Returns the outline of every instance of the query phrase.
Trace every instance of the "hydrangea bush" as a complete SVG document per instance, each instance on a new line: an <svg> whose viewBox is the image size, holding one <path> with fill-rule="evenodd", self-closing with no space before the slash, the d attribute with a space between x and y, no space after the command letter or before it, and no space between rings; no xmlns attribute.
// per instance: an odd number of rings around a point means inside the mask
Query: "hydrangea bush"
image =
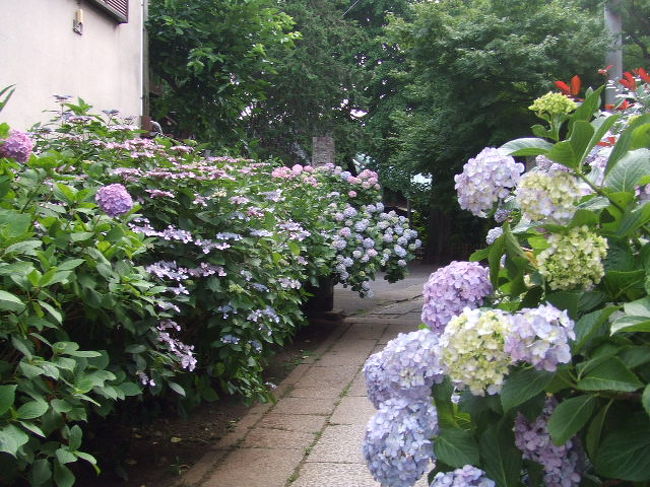
<svg viewBox="0 0 650 487"><path fill-rule="evenodd" d="M369 393L380 412L368 425L365 449L382 456L382 470L369 458L370 471L385 486L413 485L418 479L392 479L384 471L405 471L409 458L400 451L395 455L376 438L382 433L381 419L397 400L434 406L438 430L432 437L430 485L540 486L617 485L646 485L650 480L650 461L646 453L650 442L650 279L650 207L646 197L650 176L650 114L647 72L626 73L617 106L600 108L602 89L587 90L582 100L558 92L545 95L529 106L545 123L533 127L533 137L514 140L497 149L486 150L470 161L456 180L460 206L502 224L488 232L487 247L474 253L468 263L454 263L433 273L424 288L423 331L439 338L426 341L398 339L369 360L365 368ZM426 400L421 390L389 386L398 377L412 377L415 363L419 364L418 377L436 376ZM538 166L521 175L513 157L535 157ZM395 422L414 429L403 436L417 435L422 427L401 418ZM497 163L510 175L494 177Z"/></svg>
<svg viewBox="0 0 650 487"><path fill-rule="evenodd" d="M401 278L420 241L402 217L384 210L376 174L366 170L355 176L335 166L290 168L238 158L205 156L199 144L163 138L151 139L110 111L98 116L90 113L88 104L58 97L61 109L55 122L26 133L0 126L0 320L0 485L12 485L22 479L31 485L67 487L74 483L73 463L80 459L96 466L97 460L82 448L83 423L108 414L125 398L176 400L180 409L236 392L249 399L271 400L271 385L264 382L262 370L274 347L283 345L306 322L301 307L309 296L304 286L328 275L365 295L370 292L369 283L381 269L391 281Z"/></svg>

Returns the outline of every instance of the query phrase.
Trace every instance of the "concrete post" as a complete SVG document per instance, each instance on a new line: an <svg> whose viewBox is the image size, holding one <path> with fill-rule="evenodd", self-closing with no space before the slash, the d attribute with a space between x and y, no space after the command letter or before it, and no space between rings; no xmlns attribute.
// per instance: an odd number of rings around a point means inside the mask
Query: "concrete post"
<svg viewBox="0 0 650 487"><path fill-rule="evenodd" d="M611 39L610 47L606 55L605 66L613 66L608 72L608 80L613 80L614 83L622 77L623 67L622 34L622 19L620 13L620 6L621 0L609 0L605 4L604 11L605 28ZM605 104L616 104L615 94L617 90L613 87L607 87L605 93Z"/></svg>

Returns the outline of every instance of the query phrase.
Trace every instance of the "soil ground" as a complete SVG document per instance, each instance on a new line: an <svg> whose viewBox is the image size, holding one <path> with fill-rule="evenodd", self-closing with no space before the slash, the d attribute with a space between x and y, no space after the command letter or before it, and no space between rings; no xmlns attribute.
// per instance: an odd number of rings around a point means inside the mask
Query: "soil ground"
<svg viewBox="0 0 650 487"><path fill-rule="evenodd" d="M112 421L96 432L96 436L101 438L101 442L89 440L103 450L112 452L97 455L102 459L102 472L99 477L91 470L79 472L77 487L168 487L176 481L180 475L201 458L207 445L212 444L231 430L249 409L240 397L227 397L212 403L206 403L192 411L188 417L175 416L167 412L152 422L126 426L118 421ZM266 380L278 384L296 366L311 354L333 329L332 323L325 320L314 320L311 324L299 330L292 343L277 351L270 361L265 373ZM107 457L115 460L114 465L107 465Z"/></svg>

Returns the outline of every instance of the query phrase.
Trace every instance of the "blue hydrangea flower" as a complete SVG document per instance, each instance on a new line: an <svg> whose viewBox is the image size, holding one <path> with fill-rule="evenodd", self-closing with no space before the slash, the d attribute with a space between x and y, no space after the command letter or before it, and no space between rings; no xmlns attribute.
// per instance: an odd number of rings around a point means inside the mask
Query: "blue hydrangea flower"
<svg viewBox="0 0 650 487"><path fill-rule="evenodd" d="M539 370L555 371L558 364L571 362L571 355L569 340L575 340L574 323L568 316L567 311L556 309L551 303L531 309L524 309L514 315L511 321L511 328L505 340L505 350L511 357L512 361L524 361L529 363Z"/></svg>
<svg viewBox="0 0 650 487"><path fill-rule="evenodd" d="M383 485L393 487L412 487L427 470L431 461L435 460L431 438L439 434L436 408L429 402L414 402L402 399L389 399L382 404L379 410L368 423L363 444L363 453L369 469L374 478Z"/></svg>
<svg viewBox="0 0 650 487"><path fill-rule="evenodd" d="M369 399L377 408L389 398L406 398L416 401L425 401L430 398L432 385L442 382L445 373L439 362L438 336L426 328L406 334L400 333L395 339L391 340L381 352L371 356L364 366L364 371Z"/></svg>
<svg viewBox="0 0 650 487"><path fill-rule="evenodd" d="M424 303L421 317L423 322L433 331L438 334L442 333L446 325L452 317L462 312L465 307L474 308L482 305L485 297L493 291L489 278L489 270L475 262L465 262L453 261L447 266L432 273L423 290L424 298Z"/></svg>
<svg viewBox="0 0 650 487"><path fill-rule="evenodd" d="M487 147L474 158L469 159L463 168L463 172L454 177L460 207L469 211L477 216L485 217L498 201L505 199L516 186L524 169L524 165L516 162L511 156L505 155L498 149Z"/></svg>
<svg viewBox="0 0 650 487"><path fill-rule="evenodd" d="M430 485L430 487L495 487L495 482L486 477L485 472L471 465L466 465L462 467L449 472L441 472L437 473Z"/></svg>

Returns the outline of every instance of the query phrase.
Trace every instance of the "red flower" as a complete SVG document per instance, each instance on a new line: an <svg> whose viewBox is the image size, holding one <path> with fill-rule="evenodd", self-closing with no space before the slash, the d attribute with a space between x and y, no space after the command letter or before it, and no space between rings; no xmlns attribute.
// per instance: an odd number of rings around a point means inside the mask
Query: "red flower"
<svg viewBox="0 0 650 487"><path fill-rule="evenodd" d="M636 74L646 83L650 83L650 76L647 71L643 68L638 68L633 72Z"/></svg>
<svg viewBox="0 0 650 487"><path fill-rule="evenodd" d="M608 72L613 66L614 65L608 65L607 67L599 69L598 72L598 73L602 75L607 76Z"/></svg>
<svg viewBox="0 0 650 487"><path fill-rule="evenodd" d="M623 74L624 78L620 79L619 82L621 84L630 90L635 90L636 88L636 81L633 75L629 72L624 72Z"/></svg>
<svg viewBox="0 0 650 487"><path fill-rule="evenodd" d="M607 147L614 146L616 142L616 137L614 136L609 136L602 140L597 143L597 145Z"/></svg>
<svg viewBox="0 0 650 487"><path fill-rule="evenodd" d="M627 109L633 105L627 100L625 100L617 106L616 109L620 111L623 111Z"/></svg>
<svg viewBox="0 0 650 487"><path fill-rule="evenodd" d="M581 81L580 76L576 75L570 79L570 86L566 83L562 81L555 81L554 83L559 90L565 95L571 97L576 97L580 93L581 85Z"/></svg>

